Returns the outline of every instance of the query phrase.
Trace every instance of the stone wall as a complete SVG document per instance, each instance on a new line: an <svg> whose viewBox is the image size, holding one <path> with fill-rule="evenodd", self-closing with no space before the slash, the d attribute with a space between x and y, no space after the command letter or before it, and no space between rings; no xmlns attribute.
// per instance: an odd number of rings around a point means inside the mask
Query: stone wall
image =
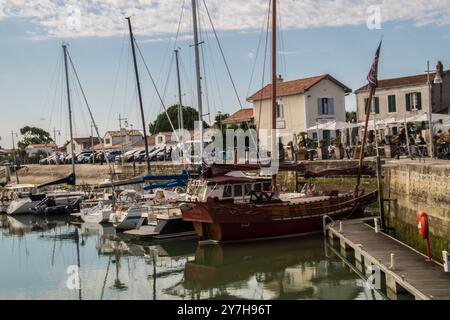
<svg viewBox="0 0 450 320"><path fill-rule="evenodd" d="M435 236L450 240L450 163L441 162L417 163L407 162L393 163L391 162L383 167L383 173L385 180L384 194L385 198L395 200L385 202L385 209L388 216L407 223L411 225L416 225L416 213L421 210L426 212L429 217L430 232Z"/></svg>

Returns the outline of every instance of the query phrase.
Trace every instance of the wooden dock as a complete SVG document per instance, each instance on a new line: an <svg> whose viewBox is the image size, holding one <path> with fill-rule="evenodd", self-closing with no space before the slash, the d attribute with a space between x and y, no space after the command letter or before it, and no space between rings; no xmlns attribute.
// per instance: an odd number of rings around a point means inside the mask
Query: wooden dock
<svg viewBox="0 0 450 320"><path fill-rule="evenodd" d="M419 300L450 300L450 273L445 273L443 265L434 261L426 261L426 256L403 243L381 232L377 233L373 227L367 224L368 219L356 219L358 220L337 221L327 225L325 231L331 239L338 239L342 250L354 255L355 261L367 275L372 275L373 270L379 270L387 291L387 296L394 297L398 293L406 291ZM369 220L374 221L374 217Z"/></svg>

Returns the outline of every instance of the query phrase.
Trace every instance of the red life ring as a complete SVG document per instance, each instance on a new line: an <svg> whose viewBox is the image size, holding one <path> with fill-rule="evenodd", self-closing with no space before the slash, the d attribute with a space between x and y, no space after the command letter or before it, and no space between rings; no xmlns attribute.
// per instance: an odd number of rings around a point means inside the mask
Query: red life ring
<svg viewBox="0 0 450 320"><path fill-rule="evenodd" d="M424 239L428 239L429 235L429 230L428 217L426 213L422 211L419 211L416 216L417 221L417 225L419 233L420 236Z"/></svg>

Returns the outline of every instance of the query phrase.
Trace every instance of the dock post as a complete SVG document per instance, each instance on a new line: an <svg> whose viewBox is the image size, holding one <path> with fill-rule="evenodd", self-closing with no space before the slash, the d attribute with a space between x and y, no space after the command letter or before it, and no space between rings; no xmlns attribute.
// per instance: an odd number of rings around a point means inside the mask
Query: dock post
<svg viewBox="0 0 450 320"><path fill-rule="evenodd" d="M392 253L390 255L390 264L389 269L391 270L395 270L395 255L396 254Z"/></svg>
<svg viewBox="0 0 450 320"><path fill-rule="evenodd" d="M355 260L360 263L364 262L363 261L363 257L361 252L363 246L361 244L357 244L355 248Z"/></svg>
<svg viewBox="0 0 450 320"><path fill-rule="evenodd" d="M379 224L379 220L378 218L374 218L375 233L379 233L380 229Z"/></svg>
<svg viewBox="0 0 450 320"><path fill-rule="evenodd" d="M339 233L342 233L343 231L343 224L341 220L339 223Z"/></svg>
<svg viewBox="0 0 450 320"><path fill-rule="evenodd" d="M443 251L443 258L444 266L444 270L446 273L450 272L450 257L447 251Z"/></svg>

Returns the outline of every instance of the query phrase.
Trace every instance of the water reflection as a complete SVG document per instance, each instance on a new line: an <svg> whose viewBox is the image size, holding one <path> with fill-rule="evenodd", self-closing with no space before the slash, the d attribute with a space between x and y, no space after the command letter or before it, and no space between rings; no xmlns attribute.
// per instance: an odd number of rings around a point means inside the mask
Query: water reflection
<svg viewBox="0 0 450 320"><path fill-rule="evenodd" d="M361 279L330 250L326 251L322 236L265 242L199 246L195 240L173 241L159 243L138 241L116 232L112 225L84 224L69 224L68 217L51 217L47 219L34 216L3 217L1 219L2 236L0 242L0 282L6 285L0 287L0 298L51 299L346 299L373 299L381 296L366 293ZM67 287L67 268L71 264L79 267L80 286L76 291ZM21 240L18 245L16 239Z"/></svg>

